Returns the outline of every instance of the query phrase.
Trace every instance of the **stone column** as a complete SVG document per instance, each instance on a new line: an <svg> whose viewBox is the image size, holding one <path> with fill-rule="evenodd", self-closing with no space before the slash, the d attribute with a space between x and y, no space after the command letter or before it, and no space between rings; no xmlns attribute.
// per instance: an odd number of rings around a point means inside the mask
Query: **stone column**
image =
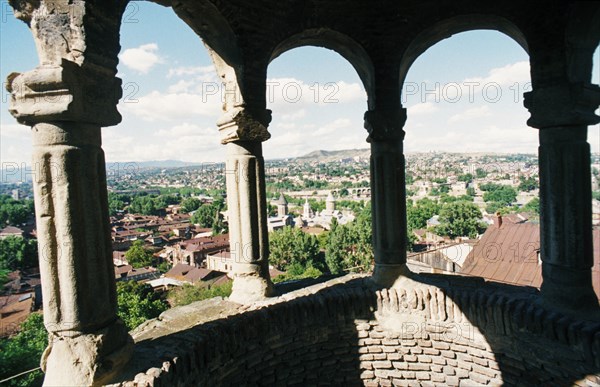
<svg viewBox="0 0 600 387"><path fill-rule="evenodd" d="M368 141L371 145L371 181L373 242L375 258L375 266L372 280L378 285L390 287L409 273L406 264L406 236L407 230L406 207L405 170L405 160L403 152L403 144L404 134L403 127L406 120L406 111L402 107L394 110L370 110L365 113L365 127L369 133Z"/></svg>
<svg viewBox="0 0 600 387"><path fill-rule="evenodd" d="M591 192L590 149L587 139L587 125L598 123L600 119L593 113L600 100L600 91L597 86L565 83L549 87L537 89L525 95L525 105L532 114L527 124L539 129L540 222L542 271L543 281L541 288L543 302L549 306L572 311L584 311L588 316L598 309L598 301L592 286L591 271L593 264L593 254Z"/></svg>
<svg viewBox="0 0 600 387"><path fill-rule="evenodd" d="M269 275L268 258L269 254L268 241L264 161L262 153L262 142L271 137L266 128L271 119L271 111L263 110L257 114L253 114L242 108L235 108L225 114L218 124L222 137L222 143L227 147L226 173L227 195L231 252L233 259L233 290L229 300L241 303L250 303L275 294Z"/></svg>
<svg viewBox="0 0 600 387"><path fill-rule="evenodd" d="M33 146L34 191L45 326L49 333L49 344L42 357L41 366L46 374L44 384L51 386L103 384L116 374L129 359L132 349L132 341L125 326L116 316L117 306L108 210L104 155L101 146L100 126L117 123L120 117L116 111L116 102L121 95L119 79L102 73L90 72L66 60L61 66L43 66L24 74L10 74L8 88L11 93L11 113L22 123L32 126ZM108 90L112 91L106 95L100 92ZM88 94L93 89L97 94Z"/></svg>

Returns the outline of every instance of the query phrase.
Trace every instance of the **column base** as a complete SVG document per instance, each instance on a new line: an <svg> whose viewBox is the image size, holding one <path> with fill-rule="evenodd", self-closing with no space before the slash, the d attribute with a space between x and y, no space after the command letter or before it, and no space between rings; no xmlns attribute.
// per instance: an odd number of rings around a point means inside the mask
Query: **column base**
<svg viewBox="0 0 600 387"><path fill-rule="evenodd" d="M127 364L133 352L133 341L122 321L118 320L108 327L93 333L86 334L78 332L68 332L63 335L55 334L49 335L49 344L42 356L41 367L45 373L44 386L64 386L81 385L92 386L103 385L110 381Z"/></svg>
<svg viewBox="0 0 600 387"><path fill-rule="evenodd" d="M232 293L229 297L229 300L241 304L249 304L263 300L266 298L275 296L276 292L273 284L270 279L261 277L257 272L252 274L234 274Z"/></svg>
<svg viewBox="0 0 600 387"><path fill-rule="evenodd" d="M402 288L411 287L419 283L413 279L414 273L410 271L406 264L386 264L376 263L374 269L371 280L376 286L387 288Z"/></svg>
<svg viewBox="0 0 600 387"><path fill-rule="evenodd" d="M543 282L541 286L542 303L546 308L553 309L557 309L565 313L576 314L582 319L587 319L596 321L600 321L600 307L597 296L593 288L591 278L591 270L575 270L564 267L544 263L542 269Z"/></svg>

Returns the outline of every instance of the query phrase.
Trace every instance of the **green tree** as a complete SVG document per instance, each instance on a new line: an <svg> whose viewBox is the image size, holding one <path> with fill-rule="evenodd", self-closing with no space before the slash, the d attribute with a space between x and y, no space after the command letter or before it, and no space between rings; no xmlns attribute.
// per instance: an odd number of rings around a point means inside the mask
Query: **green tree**
<svg viewBox="0 0 600 387"><path fill-rule="evenodd" d="M481 179L487 177L487 173L484 169L480 168L477 168L475 172L478 179Z"/></svg>
<svg viewBox="0 0 600 387"><path fill-rule="evenodd" d="M195 198L191 197L193 198L188 198L182 201L181 203L181 207L184 212L187 213L197 210L202 204L202 203L199 199Z"/></svg>
<svg viewBox="0 0 600 387"><path fill-rule="evenodd" d="M32 200L14 200L11 196L5 195L0 195L0 226L6 224L18 226L26 222L29 218L34 216L34 205Z"/></svg>
<svg viewBox="0 0 600 387"><path fill-rule="evenodd" d="M525 192L529 192L538 188L539 188L539 183L537 178L535 177L531 177L525 178L524 176L520 176L520 183L518 187L519 190Z"/></svg>
<svg viewBox="0 0 600 387"><path fill-rule="evenodd" d="M153 260L153 256L151 252L144 247L144 242L141 240L135 240L132 245L125 254L126 261L135 268L139 268L146 267L151 265Z"/></svg>
<svg viewBox="0 0 600 387"><path fill-rule="evenodd" d="M116 215L118 211L122 211L125 207L125 202L116 198L109 198L109 214L110 216L114 216Z"/></svg>
<svg viewBox="0 0 600 387"><path fill-rule="evenodd" d="M474 238L485 229L485 225L480 220L482 217L480 210L474 203L461 201L459 202L447 203L442 206L439 216L440 225L436 227L436 232L441 235L446 235L452 238L466 236Z"/></svg>
<svg viewBox="0 0 600 387"><path fill-rule="evenodd" d="M0 339L0 380L7 378L25 371L38 368L41 356L48 343L48 335L44 326L42 313L33 313L21 324L19 333L10 338ZM38 370L20 377L13 379L5 384L7 386L22 386L41 385L43 377L43 373Z"/></svg>
<svg viewBox="0 0 600 387"><path fill-rule="evenodd" d="M458 181L460 181L468 183L472 182L473 178L474 178L472 174L471 173L467 173L458 176Z"/></svg>
<svg viewBox="0 0 600 387"><path fill-rule="evenodd" d="M468 196L474 197L476 196L476 192L474 188L472 187L468 187L466 191Z"/></svg>
<svg viewBox="0 0 600 387"><path fill-rule="evenodd" d="M343 272L344 266L343 262L345 257L344 251L342 248L348 244L349 238L347 228L344 228L339 225L336 218L332 218L328 238L328 242L326 250L325 260L329 270L333 274L338 274Z"/></svg>
<svg viewBox="0 0 600 387"><path fill-rule="evenodd" d="M494 214L498 212L499 212L503 215L508 213L510 212L510 208L505 205L504 203L496 202L488 202L486 205L486 212L489 214Z"/></svg>
<svg viewBox="0 0 600 387"><path fill-rule="evenodd" d="M325 260L331 273L336 274L346 271L359 272L367 272L371 270L373 257L372 242L371 213L371 206L367 205L357 217L355 221L344 225L340 225L332 221L331 228L329 234L329 242L326 251Z"/></svg>
<svg viewBox="0 0 600 387"><path fill-rule="evenodd" d="M508 206L516 200L517 192L513 187L504 185L498 185L492 189L485 192L483 198L485 202L496 202L501 203L505 206Z"/></svg>
<svg viewBox="0 0 600 387"><path fill-rule="evenodd" d="M0 269L3 269L11 271L16 270L22 270L37 266L38 264L38 249L37 240L33 239L27 239L15 236L10 236L0 240Z"/></svg>
<svg viewBox="0 0 600 387"><path fill-rule="evenodd" d="M269 235L269 249L270 251L269 262L280 270L287 271L291 265L297 265L302 268L302 271L309 267L318 267L322 266L319 261L320 252L319 245L317 238L313 235L308 234L297 228L285 227L272 233Z"/></svg>
<svg viewBox="0 0 600 387"><path fill-rule="evenodd" d="M539 198L536 197L531 200L526 204L522 207L523 211L533 213L539 216L540 212L540 202Z"/></svg>
<svg viewBox="0 0 600 387"><path fill-rule="evenodd" d="M139 283L135 281L119 281L117 284L118 315L130 330L135 328L147 320L158 317L163 311L167 310L169 306L165 301L161 300L157 293L155 293L150 285Z"/></svg>
<svg viewBox="0 0 600 387"><path fill-rule="evenodd" d="M216 214L218 211L213 205L209 204L205 204L199 207L190 219L193 224L198 224L204 228L212 228L214 224Z"/></svg>
<svg viewBox="0 0 600 387"><path fill-rule="evenodd" d="M8 269L4 269L0 268L0 288L2 288L8 281L8 276L10 272Z"/></svg>
<svg viewBox="0 0 600 387"><path fill-rule="evenodd" d="M181 287L169 291L168 298L170 303L174 306L178 306L187 305L193 302L199 301L216 297L229 297L232 291L232 286L233 282L230 281L222 285L207 286L201 282L193 285L187 284Z"/></svg>
<svg viewBox="0 0 600 387"><path fill-rule="evenodd" d="M436 201L429 198L424 198L413 204L412 201L407 202L407 225L410 232L417 229L425 228L427 220L439 212L440 207Z"/></svg>

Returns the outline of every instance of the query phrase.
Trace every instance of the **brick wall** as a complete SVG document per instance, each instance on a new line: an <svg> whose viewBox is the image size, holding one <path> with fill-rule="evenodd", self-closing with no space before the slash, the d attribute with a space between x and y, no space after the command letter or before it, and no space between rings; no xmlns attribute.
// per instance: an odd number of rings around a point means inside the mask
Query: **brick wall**
<svg viewBox="0 0 600 387"><path fill-rule="evenodd" d="M450 282L435 277L408 290L374 290L365 278L347 277L297 291L250 308L239 307L224 317L150 340L148 334L164 322L156 321L139 334L146 338L136 344L136 353L148 360L137 365L146 371L127 380L121 379L121 385L266 385L306 386L311 385L421 386L434 385L463 386L490 385L600 385L600 325L577 320L536 306L537 293L516 288L486 285L481 282L459 278Z"/></svg>

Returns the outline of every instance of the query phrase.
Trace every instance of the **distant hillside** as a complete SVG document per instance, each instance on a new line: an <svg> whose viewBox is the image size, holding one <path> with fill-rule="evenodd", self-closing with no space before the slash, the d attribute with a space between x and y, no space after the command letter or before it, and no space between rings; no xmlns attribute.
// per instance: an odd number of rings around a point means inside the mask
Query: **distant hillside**
<svg viewBox="0 0 600 387"><path fill-rule="evenodd" d="M369 158L370 154L370 149L364 149L334 150L336 151L320 150L314 151L302 156L296 158L297 161L305 162L316 161L325 162L329 162L344 159L348 159L356 157Z"/></svg>

